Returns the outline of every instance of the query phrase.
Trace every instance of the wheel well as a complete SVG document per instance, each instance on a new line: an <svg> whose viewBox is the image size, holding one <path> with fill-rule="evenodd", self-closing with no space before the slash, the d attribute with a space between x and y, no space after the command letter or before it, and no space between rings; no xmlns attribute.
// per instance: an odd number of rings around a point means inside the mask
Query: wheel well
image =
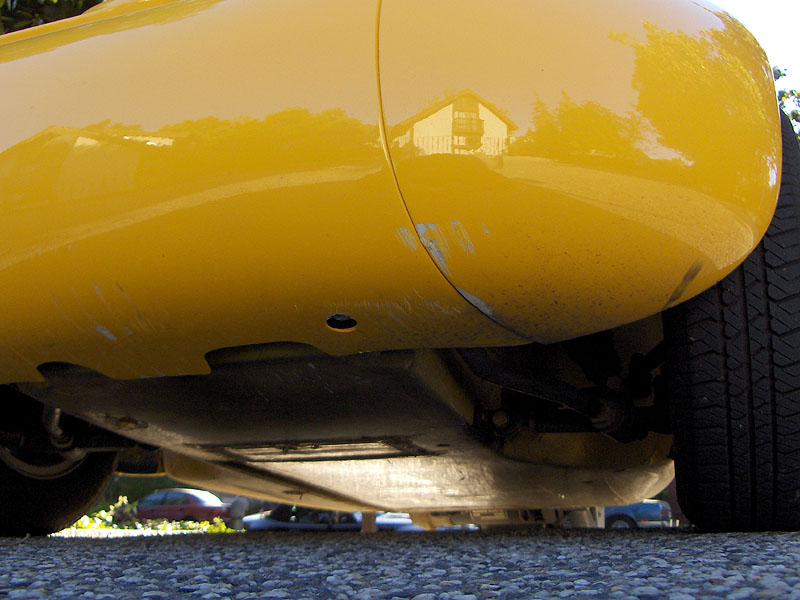
<svg viewBox="0 0 800 600"><path fill-rule="evenodd" d="M0 446L10 449L23 449L28 452L46 453L83 451L88 452L121 452L119 466L121 472L145 474L160 472L160 456L156 448L142 445L73 416L62 412L22 393L12 385L1 385L0 390L0 401L3 407L3 418L0 422Z"/></svg>

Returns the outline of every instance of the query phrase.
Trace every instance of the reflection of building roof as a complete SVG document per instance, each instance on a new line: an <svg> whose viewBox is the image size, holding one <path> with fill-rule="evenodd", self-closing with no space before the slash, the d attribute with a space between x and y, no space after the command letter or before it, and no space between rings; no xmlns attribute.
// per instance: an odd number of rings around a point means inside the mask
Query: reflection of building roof
<svg viewBox="0 0 800 600"><path fill-rule="evenodd" d="M35 146L40 143L56 141L65 141L77 147L87 147L101 143L109 143L131 147L139 146L143 144L149 146L172 146L176 137L157 136L149 135L137 127L124 126L120 124L114 125L107 125L103 123L82 128L76 128L65 126L50 126L36 133L6 150L19 149Z"/></svg>
<svg viewBox="0 0 800 600"><path fill-rule="evenodd" d="M432 115L463 97L471 97L484 106L494 114L508 126L509 132L518 129L517 125L505 114L505 112L494 104L486 100L470 89L465 89L438 102L418 113L400 122L391 128L391 137L394 138L402 135L416 123Z"/></svg>

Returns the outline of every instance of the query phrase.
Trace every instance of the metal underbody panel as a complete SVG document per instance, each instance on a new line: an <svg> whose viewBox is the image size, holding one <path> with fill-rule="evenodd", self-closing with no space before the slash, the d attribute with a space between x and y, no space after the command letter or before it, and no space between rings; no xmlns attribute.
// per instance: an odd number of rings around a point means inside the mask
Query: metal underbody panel
<svg viewBox="0 0 800 600"><path fill-rule="evenodd" d="M629 468L606 469L537 465L504 457L496 451L471 427L473 402L451 354L428 351L399 351L336 358L302 346L281 345L218 352L207 357L212 367L210 375L117 381L92 372L57 363L41 367L47 383L21 385L19 389L43 402L138 441L166 448L165 467L174 477L199 484L328 508L377 508L410 511L446 509L517 508L555 508L628 503L661 489L672 477L672 462L664 457L630 462Z"/></svg>

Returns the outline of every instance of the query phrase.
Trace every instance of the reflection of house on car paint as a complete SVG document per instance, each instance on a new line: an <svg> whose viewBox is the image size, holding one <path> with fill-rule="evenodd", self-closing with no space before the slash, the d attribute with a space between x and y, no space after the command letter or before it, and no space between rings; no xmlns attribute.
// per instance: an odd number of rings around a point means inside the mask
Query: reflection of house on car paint
<svg viewBox="0 0 800 600"><path fill-rule="evenodd" d="M392 146L401 150L410 150L415 155L482 153L486 155L500 155L505 153L508 147L509 133L518 128L499 108L470 90L464 90L447 98L394 126L391 131Z"/></svg>

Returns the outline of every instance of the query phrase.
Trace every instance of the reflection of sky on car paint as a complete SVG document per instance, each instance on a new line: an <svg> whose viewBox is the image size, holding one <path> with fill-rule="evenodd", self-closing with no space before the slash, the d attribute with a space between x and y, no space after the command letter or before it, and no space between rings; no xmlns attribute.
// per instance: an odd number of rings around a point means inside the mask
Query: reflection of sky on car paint
<svg viewBox="0 0 800 600"><path fill-rule="evenodd" d="M461 9L481 14L481 19L459 21L459 40L483 40L487 31L504 31L503 40L489 44L441 44L438 31L452 20L453 2L425 3L423 22L417 10L407 10L404 4L384 4L381 18L382 72L387 58L383 54L396 39L402 47L401 64L394 67L412 74L416 95L408 93L400 107L395 99L392 106L385 106L387 123L393 125L430 105L432 101L468 87L502 107L523 133L530 124L531 102L537 98L552 106L559 103L564 91L576 103L592 100L619 114L625 114L634 107L639 94L631 85L634 74L633 45L609 39L609 24L628 41L642 43L648 39L643 22L657 23L664 30L694 34L720 25L719 19L711 13L693 11L693 30L668 2L652 2L636 11L627 10L630 5L564 3L554 10L537 15L535 36L531 30L530 5L525 1L507 0L502 10L486 11L467 3ZM383 74L381 82L385 100L397 92ZM513 64L526 64L529 81L520 81ZM572 32L571 40L544 33L555 31ZM404 31L417 31L413 44L406 44ZM526 85L532 90L529 96L518 93Z"/></svg>
<svg viewBox="0 0 800 600"><path fill-rule="evenodd" d="M751 0L715 0L716 4L736 17L753 33L767 53L771 63L789 72L777 85L781 88L800 88L800 46L797 41L796 31L797 25L796 18L797 0L762 0L758 2Z"/></svg>
<svg viewBox="0 0 800 600"><path fill-rule="evenodd" d="M376 89L373 82L375 13L371 6L356 4L344 12L338 7L313 4L313 12L322 24L339 18L353 30L344 42L340 27L308 27L307 16L311 11L308 0L270 5L263 20L255 19L253 5L202 1L193 13L178 3L146 11L113 33L101 23L51 34L56 53L45 44L3 48L0 52L0 77L12 81L27 81L38 93L23 89L27 110L18 110L19 94L0 94L0 114L16 117L4 120L0 151L35 134L50 125L81 127L104 120L138 126L152 132L166 125L213 116L222 119L258 117L299 105L315 113L334 107L346 107L348 114L367 123L377 123ZM93 68L82 70L77 86L75 74L81 64L91 64ZM220 33L220 23L237 34L229 37ZM32 82L30 75L33 60L40 77ZM318 50L335 47L335 53Z"/></svg>

